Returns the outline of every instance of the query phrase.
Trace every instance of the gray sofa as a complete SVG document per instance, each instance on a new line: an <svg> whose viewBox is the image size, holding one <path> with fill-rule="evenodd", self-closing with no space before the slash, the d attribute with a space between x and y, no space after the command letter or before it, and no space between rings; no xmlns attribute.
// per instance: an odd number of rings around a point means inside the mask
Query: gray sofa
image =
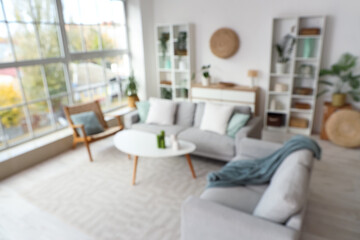
<svg viewBox="0 0 360 240"><path fill-rule="evenodd" d="M256 185L222 188L209 188L205 190L199 198L191 196L184 203L182 207L181 232L181 240L196 240L200 239L215 240L295 240L299 238L301 228L304 216L308 187L313 161L312 153L307 150L301 150L291 154L278 168L269 184L256 186ZM263 157L270 154L282 146L279 144L252 139L245 138L240 141L239 150L240 159L250 159ZM278 200L278 196L283 196L285 200L290 202L285 204ZM265 212L265 216L259 217L259 212L264 211L264 207L269 209ZM276 219L277 215L285 217L283 220ZM297 186L288 186L288 181ZM268 216L275 217L275 220L270 220ZM290 193L292 190L295 194Z"/></svg>
<svg viewBox="0 0 360 240"><path fill-rule="evenodd" d="M200 126L205 106L205 103L178 102L177 108L175 116L175 121L174 125L162 125L139 123L139 115L136 111L125 116L125 127L145 131L156 133L158 134L163 129L167 135L175 134L181 140L186 140L192 142L197 146L196 151L192 154L225 161L230 161L238 158L238 143L243 137L256 138L261 138L262 124L262 119L259 117L252 116L247 125L240 129L235 138L207 131L200 130ZM249 114L251 115L251 111L250 107L242 106L234 106L234 112Z"/></svg>

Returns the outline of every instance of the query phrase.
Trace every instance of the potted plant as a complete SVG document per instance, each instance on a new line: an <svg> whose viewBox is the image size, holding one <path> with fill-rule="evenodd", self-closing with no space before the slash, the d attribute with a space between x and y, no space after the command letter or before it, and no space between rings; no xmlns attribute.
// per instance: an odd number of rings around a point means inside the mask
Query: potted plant
<svg viewBox="0 0 360 240"><path fill-rule="evenodd" d="M281 43L276 44L276 48L278 55L278 57L276 65L276 73L281 74L285 73L286 71L287 64L290 59L291 54L295 43L295 38L289 34L287 34Z"/></svg>
<svg viewBox="0 0 360 240"><path fill-rule="evenodd" d="M201 67L202 75L202 85L204 86L208 86L210 85L211 77L209 71L209 70L211 66L212 65L205 65Z"/></svg>
<svg viewBox="0 0 360 240"><path fill-rule="evenodd" d="M359 102L360 100L360 75L354 75L353 71L357 63L357 58L351 54L345 52L341 57L337 63L332 65L330 69L323 69L319 72L320 77L325 76L332 76L336 79L335 81L321 80L320 79L319 84L323 84L334 87L334 91L332 95L332 105L339 107L344 105L346 101L346 96L349 95L354 101ZM318 93L318 97L330 91L328 88L327 88Z"/></svg>
<svg viewBox="0 0 360 240"><path fill-rule="evenodd" d="M134 76L132 75L128 78L128 82L125 91L125 93L128 98L128 106L132 108L135 108L136 106L135 102L139 101L139 99L137 95L137 84Z"/></svg>

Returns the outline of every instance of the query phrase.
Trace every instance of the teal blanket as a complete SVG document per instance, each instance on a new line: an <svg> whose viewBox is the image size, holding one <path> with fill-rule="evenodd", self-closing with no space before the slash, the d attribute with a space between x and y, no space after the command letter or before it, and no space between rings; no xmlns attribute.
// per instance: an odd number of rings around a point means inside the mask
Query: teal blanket
<svg viewBox="0 0 360 240"><path fill-rule="evenodd" d="M220 171L209 173L207 177L208 183L208 187L227 187L243 185L252 185L263 184L269 182L272 176L285 158L292 153L298 150L305 149L312 151L315 158L320 159L321 155L321 149L315 141L306 137L298 135L293 137L288 141L279 149L267 157L253 160L243 160L228 162Z"/></svg>

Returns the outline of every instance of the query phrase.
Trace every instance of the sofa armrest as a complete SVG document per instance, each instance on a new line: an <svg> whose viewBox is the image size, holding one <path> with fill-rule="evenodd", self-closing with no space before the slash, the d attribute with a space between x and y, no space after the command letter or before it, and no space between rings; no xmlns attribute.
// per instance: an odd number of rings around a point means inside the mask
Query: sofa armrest
<svg viewBox="0 0 360 240"><path fill-rule="evenodd" d="M128 129L132 127L132 125L140 121L140 118L137 110L132 112L131 112L127 114L124 116L124 120L125 128L129 128Z"/></svg>
<svg viewBox="0 0 360 240"><path fill-rule="evenodd" d="M271 142L256 139L246 138L241 138L243 139L239 139L236 143L236 150L237 156L247 157L252 158L260 158L265 157L271 154L280 148L281 148L282 144Z"/></svg>
<svg viewBox="0 0 360 240"><path fill-rule="evenodd" d="M196 240L200 239L215 240L235 240L239 239L254 240L294 240L298 238L299 232L285 226L262 219L221 205L213 202L193 197L189 197L182 206L181 229L181 240Z"/></svg>
<svg viewBox="0 0 360 240"><path fill-rule="evenodd" d="M250 119L250 120L247 124L236 133L236 141L245 137L260 139L261 139L261 135L263 126L262 118L260 117L254 117Z"/></svg>

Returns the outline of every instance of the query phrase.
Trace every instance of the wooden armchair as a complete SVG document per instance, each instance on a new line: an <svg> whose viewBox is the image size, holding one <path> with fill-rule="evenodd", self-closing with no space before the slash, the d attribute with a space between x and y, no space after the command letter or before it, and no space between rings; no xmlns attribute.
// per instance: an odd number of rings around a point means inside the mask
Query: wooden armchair
<svg viewBox="0 0 360 240"><path fill-rule="evenodd" d="M93 142L103 139L107 137L115 134L123 129L123 125L121 121L120 116L115 116L118 122L118 126L112 127L108 127L103 114L98 100L88 103L71 106L65 106L64 111L69 124L73 131L73 148L76 148L77 143L84 142L86 146L89 155L90 161L93 161L89 145ZM93 111L97 116L100 123L104 127L105 131L100 133L88 136L85 131L84 125L74 125L72 121L70 116L73 114L77 114L79 113L86 112L89 111ZM79 135L77 130L78 128L82 132L82 136Z"/></svg>

